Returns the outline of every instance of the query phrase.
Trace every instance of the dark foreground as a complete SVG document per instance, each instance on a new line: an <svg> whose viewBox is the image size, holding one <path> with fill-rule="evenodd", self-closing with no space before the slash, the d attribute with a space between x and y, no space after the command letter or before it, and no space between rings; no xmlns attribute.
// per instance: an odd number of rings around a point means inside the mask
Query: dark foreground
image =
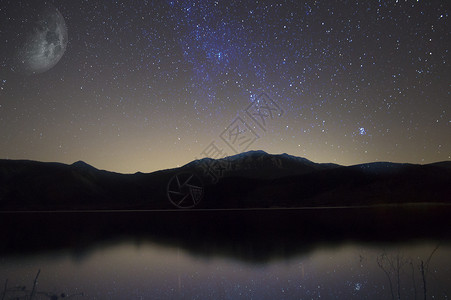
<svg viewBox="0 0 451 300"><path fill-rule="evenodd" d="M151 173L120 174L97 169L83 162L78 162L71 165L30 161L0 160L0 211L85 210L150 210L194 207L204 209L299 207L360 206L404 204L411 203L431 203L451 204L451 162L445 162L423 165L388 163L379 162L352 166L342 166L331 164L317 164L302 158L285 155L271 155L261 151L254 151L219 160L206 159L194 161L180 168L164 170ZM220 165L223 171L222 176L212 179L209 172L205 172L206 164Z"/></svg>

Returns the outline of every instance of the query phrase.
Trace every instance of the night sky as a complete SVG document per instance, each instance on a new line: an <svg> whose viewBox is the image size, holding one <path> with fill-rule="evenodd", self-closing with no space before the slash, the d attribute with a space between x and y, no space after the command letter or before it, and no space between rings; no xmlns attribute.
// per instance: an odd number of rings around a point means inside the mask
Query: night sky
<svg viewBox="0 0 451 300"><path fill-rule="evenodd" d="M47 2L59 10L67 25L68 39L66 51L57 64L45 72L27 74L18 70L14 60L24 31L18 26L27 14L28 1L2 0L0 10L0 158L23 159L69 163L82 160L98 168L127 173L146 172L175 167L207 155L213 157L236 154L243 151L261 149L269 153L286 153L319 162L333 162L346 165L375 161L422 163L451 160L451 90L449 1L156 1L134 0L120 1L66 0Z"/></svg>

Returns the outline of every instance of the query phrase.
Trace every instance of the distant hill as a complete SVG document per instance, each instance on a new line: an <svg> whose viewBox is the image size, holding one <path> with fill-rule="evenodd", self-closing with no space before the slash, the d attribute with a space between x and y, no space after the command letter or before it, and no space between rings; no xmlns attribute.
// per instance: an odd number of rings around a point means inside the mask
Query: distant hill
<svg viewBox="0 0 451 300"><path fill-rule="evenodd" d="M276 155L269 154L260 150L258 151L250 151L216 160L210 158L206 158L194 161L182 167L181 170L196 170L202 173L205 167L211 165L214 167L216 162L224 168L221 178L228 177L243 177L248 178L271 179L295 175L307 174L313 172L322 170L335 168L341 166L334 164L321 164L315 163L305 158L297 157L286 154Z"/></svg>
<svg viewBox="0 0 451 300"><path fill-rule="evenodd" d="M204 188L204 198L196 207L201 208L250 208L321 206L351 206L412 203L434 203L451 204L451 162L442 162L425 165L405 164L379 162L348 166L315 163L306 159L285 154L277 155L269 154L263 151L251 151L217 160L206 158L191 162L179 168L165 170L149 173L122 174L100 170L81 161L69 165L58 163L47 163L23 160L0 160L0 210L59 210L90 209L169 209L174 207L168 198L169 181L178 173L196 174ZM219 166L221 170L214 180L210 171Z"/></svg>

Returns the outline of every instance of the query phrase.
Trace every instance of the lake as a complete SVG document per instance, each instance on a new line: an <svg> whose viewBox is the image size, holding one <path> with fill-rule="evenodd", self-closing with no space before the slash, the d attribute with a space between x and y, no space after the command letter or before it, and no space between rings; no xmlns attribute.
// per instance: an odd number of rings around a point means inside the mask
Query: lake
<svg viewBox="0 0 451 300"><path fill-rule="evenodd" d="M427 299L448 299L451 280L451 249L449 208L400 207L382 208L271 210L121 212L11 213L0 213L1 234L3 241L0 247L0 300L33 295L33 299L61 299L70 296L74 299L398 299L423 299L426 292Z"/></svg>

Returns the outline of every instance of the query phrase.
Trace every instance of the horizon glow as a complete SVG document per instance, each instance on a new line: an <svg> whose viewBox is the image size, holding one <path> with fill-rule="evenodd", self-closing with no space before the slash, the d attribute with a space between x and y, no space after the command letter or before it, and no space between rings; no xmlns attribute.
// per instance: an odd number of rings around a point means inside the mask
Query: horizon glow
<svg viewBox="0 0 451 300"><path fill-rule="evenodd" d="M11 71L12 58L18 46L15 42L18 24L27 1L7 1L0 8L0 50L0 158L63 162L70 164L80 159L100 169L124 173L149 172L183 165L198 158L213 141L221 145L224 154L233 155L234 151L225 141L225 132L240 117L258 137L245 151L260 149L273 154L286 153L320 163L329 162L345 165L382 161L424 164L451 159L451 77L449 45L449 8L444 1L412 2L363 2L344 3L284 1L246 1L238 4L225 1L134 1L107 3L62 0L54 4L64 17L68 30L68 45L65 53L57 65L44 73L26 76ZM269 120L261 127L245 110L265 92L284 113ZM239 142L244 144L249 139L240 136Z"/></svg>

